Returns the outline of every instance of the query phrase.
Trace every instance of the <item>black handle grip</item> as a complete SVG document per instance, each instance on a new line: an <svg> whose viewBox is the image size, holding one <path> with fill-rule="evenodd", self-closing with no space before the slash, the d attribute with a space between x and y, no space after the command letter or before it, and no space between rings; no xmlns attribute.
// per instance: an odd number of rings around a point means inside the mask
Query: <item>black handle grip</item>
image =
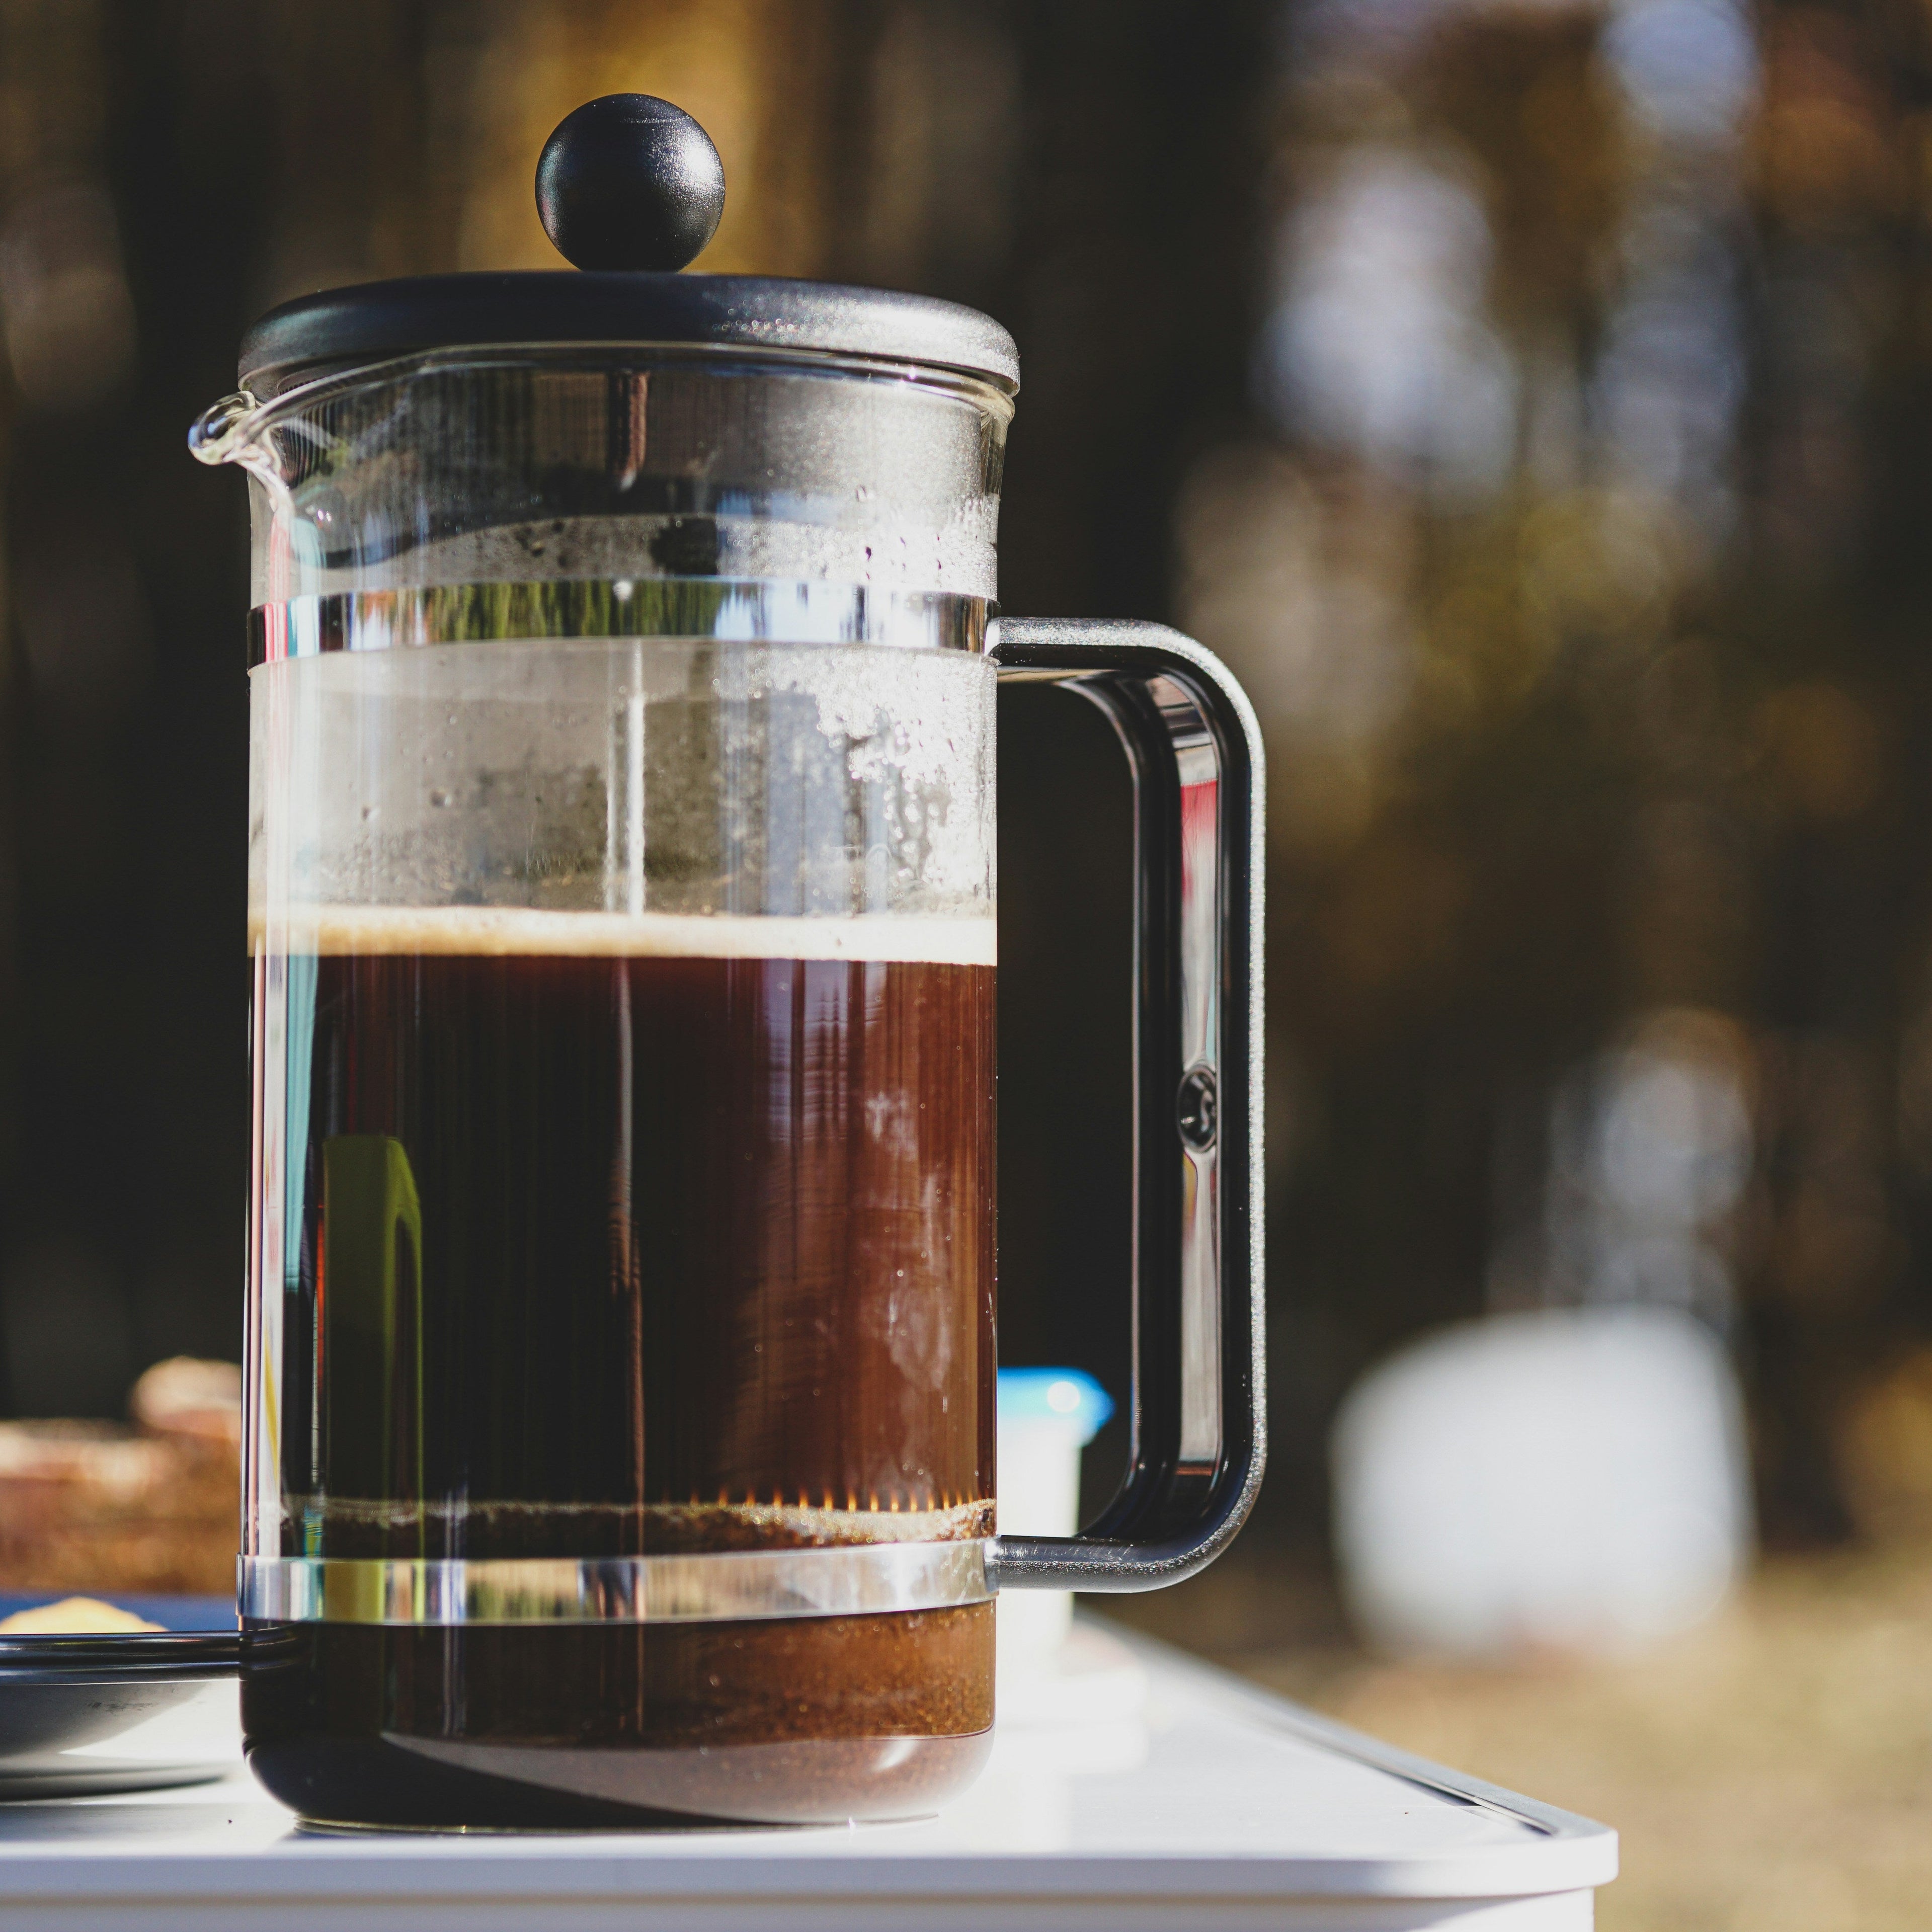
<svg viewBox="0 0 1932 1932"><path fill-rule="evenodd" d="M1082 1534L1071 1538L998 1536L988 1558L996 1586L1126 1592L1159 1587L1192 1574L1220 1552L1249 1513L1262 1474L1265 1450L1262 1160L1263 759L1258 729L1246 697L1210 652L1177 632L1151 623L1000 619L988 650L1003 680L1060 681L1099 706L1114 722L1134 774L1136 852L1133 1343L1129 1468L1115 1498Z"/></svg>

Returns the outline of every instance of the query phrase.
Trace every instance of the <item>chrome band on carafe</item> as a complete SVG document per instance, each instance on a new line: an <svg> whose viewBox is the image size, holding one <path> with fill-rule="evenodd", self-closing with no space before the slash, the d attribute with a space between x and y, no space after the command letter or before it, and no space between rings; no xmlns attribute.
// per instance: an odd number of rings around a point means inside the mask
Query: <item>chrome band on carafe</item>
<svg viewBox="0 0 1932 1932"><path fill-rule="evenodd" d="M547 1622L693 1623L865 1615L955 1608L989 1601L984 1539L724 1552L579 1558L453 1559L247 1557L239 1558L239 1607L243 1617L256 1621L436 1626Z"/></svg>
<svg viewBox="0 0 1932 1932"><path fill-rule="evenodd" d="M982 652L990 609L983 597L817 580L639 577L478 581L302 596L256 607L249 616L249 666L345 651L380 651L427 644L524 639L699 639L790 644L860 644Z"/></svg>

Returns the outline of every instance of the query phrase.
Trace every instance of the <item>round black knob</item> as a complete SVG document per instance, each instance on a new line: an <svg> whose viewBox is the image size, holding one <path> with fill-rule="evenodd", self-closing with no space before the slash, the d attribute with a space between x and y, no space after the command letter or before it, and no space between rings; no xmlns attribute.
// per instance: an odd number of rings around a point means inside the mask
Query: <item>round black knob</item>
<svg viewBox="0 0 1932 1932"><path fill-rule="evenodd" d="M717 150L697 121L669 102L642 94L619 94L594 99L569 114L549 137L538 161L536 183L537 206L545 230L560 253L579 268L671 271L681 268L705 247L718 227L724 202L724 174Z"/></svg>

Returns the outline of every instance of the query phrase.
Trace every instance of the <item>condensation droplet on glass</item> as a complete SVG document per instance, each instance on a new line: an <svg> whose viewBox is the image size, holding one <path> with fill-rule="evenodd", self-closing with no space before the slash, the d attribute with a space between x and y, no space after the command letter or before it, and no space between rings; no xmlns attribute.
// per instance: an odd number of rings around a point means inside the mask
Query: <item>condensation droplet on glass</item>
<svg viewBox="0 0 1932 1932"><path fill-rule="evenodd" d="M451 802L451 794L447 790L440 788L431 789L429 795L430 801L432 806L440 808L447 806Z"/></svg>

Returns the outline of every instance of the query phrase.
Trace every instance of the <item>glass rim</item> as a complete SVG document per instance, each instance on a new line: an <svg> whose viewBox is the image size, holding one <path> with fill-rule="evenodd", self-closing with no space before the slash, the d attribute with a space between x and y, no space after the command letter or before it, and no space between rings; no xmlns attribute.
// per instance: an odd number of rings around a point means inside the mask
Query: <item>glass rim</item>
<svg viewBox="0 0 1932 1932"><path fill-rule="evenodd" d="M847 352L670 341L614 340L608 343L451 345L384 358L320 367L266 398L240 389L252 406L230 421L223 455L231 461L262 436L316 405L418 377L456 370L566 370L609 374L637 362L655 368L684 363L721 371L736 365L755 374L879 381L968 402L1004 428L1012 421L1016 392L994 378L929 364Z"/></svg>

